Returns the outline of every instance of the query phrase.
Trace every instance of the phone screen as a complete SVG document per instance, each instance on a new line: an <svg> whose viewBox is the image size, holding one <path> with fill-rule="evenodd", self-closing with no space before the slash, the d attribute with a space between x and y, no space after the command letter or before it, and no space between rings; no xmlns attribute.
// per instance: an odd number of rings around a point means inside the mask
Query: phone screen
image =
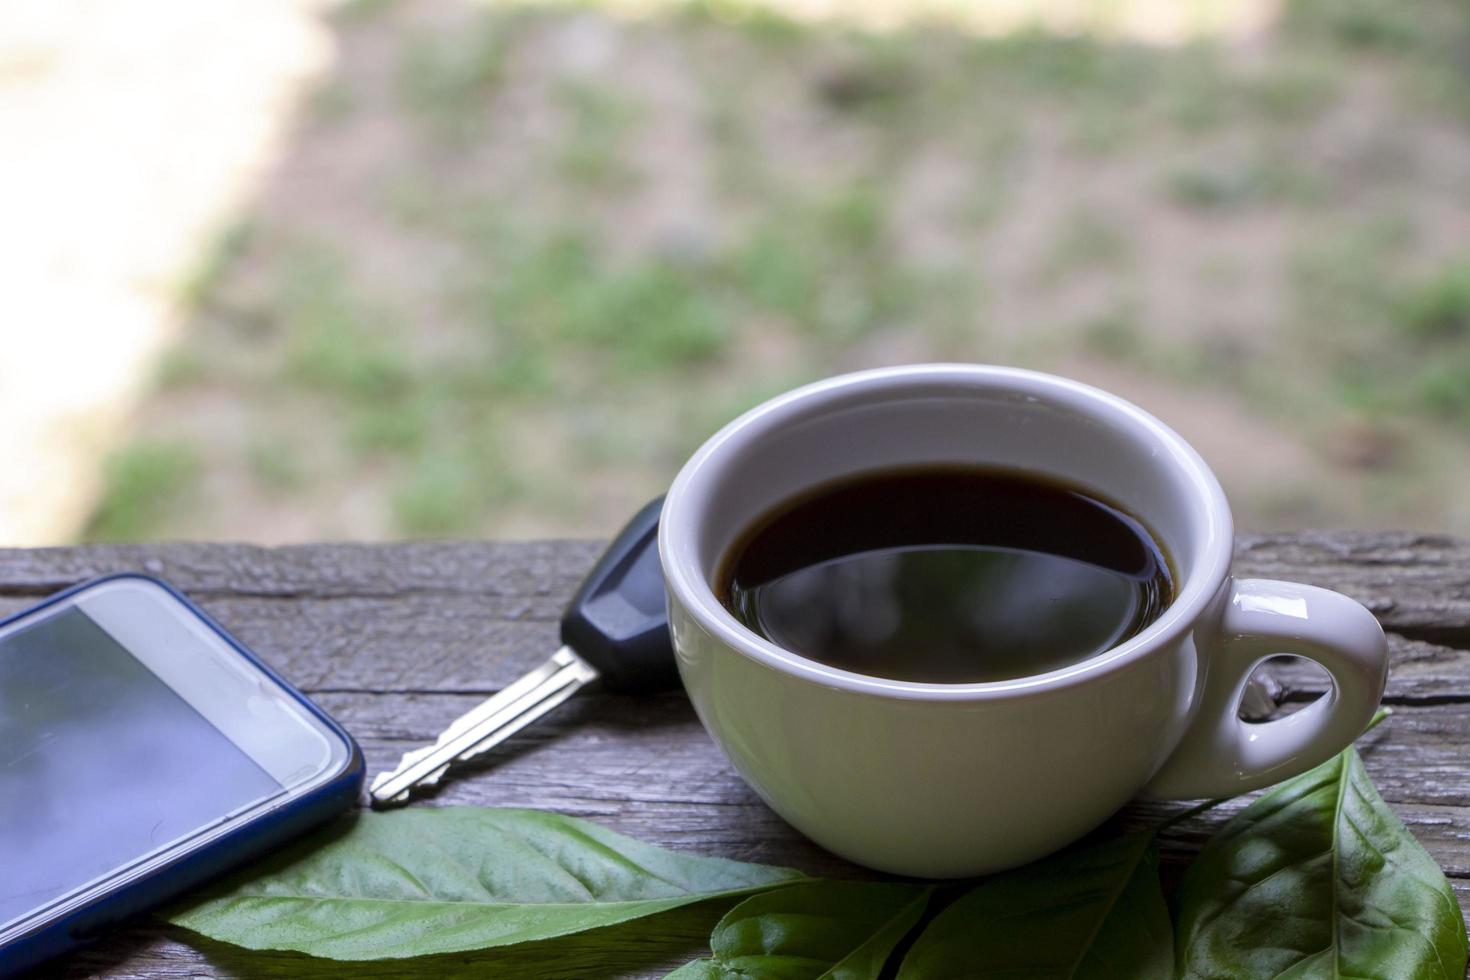
<svg viewBox="0 0 1470 980"><path fill-rule="evenodd" d="M0 639L0 854L5 855L0 876L0 928L45 904L220 821L229 814L285 791L282 786L79 608L71 607Z"/></svg>

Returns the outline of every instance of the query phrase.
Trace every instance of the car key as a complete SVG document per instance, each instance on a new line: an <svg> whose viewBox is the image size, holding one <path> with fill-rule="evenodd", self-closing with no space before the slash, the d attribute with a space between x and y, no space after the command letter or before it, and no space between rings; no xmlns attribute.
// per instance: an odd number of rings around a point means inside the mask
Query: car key
<svg viewBox="0 0 1470 980"><path fill-rule="evenodd" d="M615 693L643 693L676 687L678 676L668 631L663 581L656 543L662 496L642 508L613 541L582 584L564 613L560 627L561 646L548 661L452 722L433 744L406 753L394 770L377 775L369 792L375 809L405 804L416 791L435 786L452 767L485 753L594 682Z"/></svg>

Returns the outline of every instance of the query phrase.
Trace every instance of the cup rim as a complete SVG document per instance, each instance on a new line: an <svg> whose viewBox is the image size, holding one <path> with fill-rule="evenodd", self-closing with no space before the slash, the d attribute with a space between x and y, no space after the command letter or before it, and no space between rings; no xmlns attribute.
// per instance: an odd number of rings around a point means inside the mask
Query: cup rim
<svg viewBox="0 0 1470 980"><path fill-rule="evenodd" d="M738 654L783 673L851 692L910 700L979 701L1058 690L1116 672L1181 639L1210 604L1228 574L1233 552L1233 519L1217 477L1191 445L1156 417L1122 398L1095 387L1055 375L1003 366L937 363L880 368L841 375L793 389L745 412L710 437L681 468L665 498L660 518L658 548L667 590L701 628ZM1184 586L1163 614L1144 630L1120 644L1077 663L1051 671L1007 680L956 684L888 679L833 667L778 646L746 627L721 603L700 568L695 542L699 501L690 489L702 469L764 431L769 431L809 410L814 403L834 403L861 390L905 388L916 384L1007 390L1124 423L1163 448L1170 462L1190 483L1206 525L1203 547L1190 567L1176 570Z"/></svg>

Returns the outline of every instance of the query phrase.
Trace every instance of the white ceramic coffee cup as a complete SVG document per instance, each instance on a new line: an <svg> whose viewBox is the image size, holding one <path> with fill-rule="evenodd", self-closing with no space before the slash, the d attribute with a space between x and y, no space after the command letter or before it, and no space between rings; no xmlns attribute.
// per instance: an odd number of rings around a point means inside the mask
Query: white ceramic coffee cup
<svg viewBox="0 0 1470 980"><path fill-rule="evenodd" d="M1231 577L1232 517L1218 481L1195 451L1163 423L1119 397L1060 377L1000 367L940 364L867 371L809 385L767 402L730 423L698 450L677 476L662 511L659 546L680 673L701 721L745 779L775 811L821 846L858 863L898 874L947 878L987 873L1033 860L1082 836L1139 793L1167 799L1230 796L1286 779L1324 761L1362 733L1378 704L1388 670L1384 633L1367 609L1340 594L1301 584ZM777 646L745 627L721 604L710 582L736 536L774 507L811 487L861 471L936 462L988 464L1056 477L1090 488L1141 518L1158 537L1176 569L1176 598L1156 621L1126 642L1073 666L1013 680L966 684L921 683L873 677L828 666ZM1295 654L1319 663L1333 679L1331 693L1285 719L1253 724L1238 719L1238 704L1252 668L1273 654Z"/></svg>

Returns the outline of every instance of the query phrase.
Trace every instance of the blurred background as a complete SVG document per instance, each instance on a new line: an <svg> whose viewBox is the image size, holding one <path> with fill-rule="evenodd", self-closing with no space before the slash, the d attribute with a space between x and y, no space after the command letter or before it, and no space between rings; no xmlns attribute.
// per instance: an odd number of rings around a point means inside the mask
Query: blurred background
<svg viewBox="0 0 1470 980"><path fill-rule="evenodd" d="M610 534L719 425L759 400L806 380L861 367L939 359L1006 363L1060 372L1113 389L1158 414L1197 445L1225 482L1242 528L1398 527L1470 533L1470 11L1461 0L604 0L474 3L463 0L11 0L0 6L0 446L0 543L207 537L264 542L433 536L574 536Z"/></svg>

